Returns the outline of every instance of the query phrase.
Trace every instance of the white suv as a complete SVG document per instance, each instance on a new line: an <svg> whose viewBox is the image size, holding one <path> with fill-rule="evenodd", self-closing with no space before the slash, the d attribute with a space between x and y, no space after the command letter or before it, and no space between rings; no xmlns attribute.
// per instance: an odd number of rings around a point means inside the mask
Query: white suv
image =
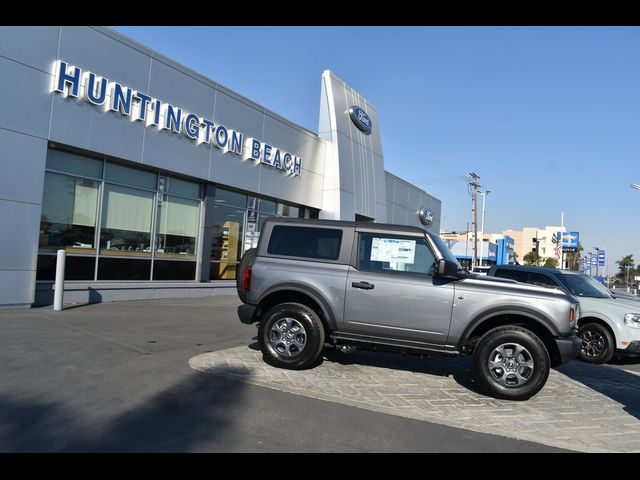
<svg viewBox="0 0 640 480"><path fill-rule="evenodd" d="M579 334L583 343L579 354L581 360L591 363L601 364L610 361L615 354L628 355L640 355L640 300L627 298L619 298L591 276L578 272L531 266L499 265L491 268L487 275L515 280L520 282L558 288L578 298L580 303Z"/></svg>

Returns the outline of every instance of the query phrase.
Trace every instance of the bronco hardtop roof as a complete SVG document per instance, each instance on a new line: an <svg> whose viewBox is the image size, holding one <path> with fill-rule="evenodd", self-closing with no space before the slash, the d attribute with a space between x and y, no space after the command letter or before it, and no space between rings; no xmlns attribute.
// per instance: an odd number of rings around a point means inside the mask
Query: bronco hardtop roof
<svg viewBox="0 0 640 480"><path fill-rule="evenodd" d="M324 219L306 219L286 217L279 217L266 219L265 222L276 223L290 223L316 225L324 225L330 227L346 227L355 228L359 230L386 231L414 233L424 234L426 232L431 233L422 228L414 226L359 221L330 220Z"/></svg>

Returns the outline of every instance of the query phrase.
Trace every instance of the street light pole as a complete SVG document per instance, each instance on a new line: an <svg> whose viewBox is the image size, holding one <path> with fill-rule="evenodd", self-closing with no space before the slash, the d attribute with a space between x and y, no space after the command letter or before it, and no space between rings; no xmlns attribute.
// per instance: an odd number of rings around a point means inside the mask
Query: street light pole
<svg viewBox="0 0 640 480"><path fill-rule="evenodd" d="M598 276L599 270L599 250L601 250L597 247L593 247L596 251L596 276Z"/></svg>
<svg viewBox="0 0 640 480"><path fill-rule="evenodd" d="M607 243L607 239L612 238L618 238L614 235L609 235L604 237L604 243L605 259L604 274L607 279L607 286L609 286L610 282L610 278L608 267Z"/></svg>

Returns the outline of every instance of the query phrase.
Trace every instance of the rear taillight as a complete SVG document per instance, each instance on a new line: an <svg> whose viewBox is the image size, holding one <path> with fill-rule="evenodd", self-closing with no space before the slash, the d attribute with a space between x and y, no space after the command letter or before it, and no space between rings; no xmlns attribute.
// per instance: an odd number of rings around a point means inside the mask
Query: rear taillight
<svg viewBox="0 0 640 480"><path fill-rule="evenodd" d="M242 289L247 292L250 288L251 280L252 267L250 266L246 266L248 267L245 267L242 273Z"/></svg>

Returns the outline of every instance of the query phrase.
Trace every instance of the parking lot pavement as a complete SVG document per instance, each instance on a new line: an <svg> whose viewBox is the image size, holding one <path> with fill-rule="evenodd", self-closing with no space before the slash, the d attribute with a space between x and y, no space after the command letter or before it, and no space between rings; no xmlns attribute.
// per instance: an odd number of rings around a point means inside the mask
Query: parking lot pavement
<svg viewBox="0 0 640 480"><path fill-rule="evenodd" d="M471 431L284 392L193 370L188 364L188 360L199 355L248 345L257 329L240 323L236 314L237 296L191 299L138 301L71 306L60 313L49 308L0 311L0 452L557 452L562 450L550 446Z"/></svg>
<svg viewBox="0 0 640 480"><path fill-rule="evenodd" d="M315 369L298 373L266 367L258 352L248 347L254 340L256 328L241 324L236 316L237 296L193 299L138 301L72 306L59 313L49 308L0 311L0 452L109 452L113 451L170 452L306 451L317 452L550 452L562 449L592 451L639 451L638 426L640 415L639 376L626 370L640 366L640 360L627 359L615 365L593 366L574 361L552 372L547 386L532 400L517 403L500 401L477 394L469 375L469 359L403 357L399 355L357 352L347 355L327 349L325 361Z"/></svg>
<svg viewBox="0 0 640 480"><path fill-rule="evenodd" d="M533 398L523 402L505 401L487 397L477 392L470 374L470 359L437 357L422 359L391 354L358 352L346 354L331 350L325 352L323 362L316 368L304 371L293 371L274 368L263 362L256 344L198 355L190 360L190 366L199 371L284 392L390 414L479 432L499 435L584 452L640 452L640 376L609 365L590 365L575 360L552 371L544 389Z"/></svg>

